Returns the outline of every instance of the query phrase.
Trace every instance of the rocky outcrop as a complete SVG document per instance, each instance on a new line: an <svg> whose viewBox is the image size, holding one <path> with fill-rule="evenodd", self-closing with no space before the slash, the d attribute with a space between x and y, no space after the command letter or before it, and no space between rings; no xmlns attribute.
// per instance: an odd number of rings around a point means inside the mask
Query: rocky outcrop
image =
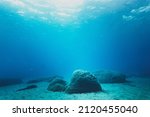
<svg viewBox="0 0 150 117"><path fill-rule="evenodd" d="M64 77L57 75L49 77L49 81L47 82L50 82L54 80L55 79L64 79Z"/></svg>
<svg viewBox="0 0 150 117"><path fill-rule="evenodd" d="M65 92L70 94L75 93L84 93L97 92L102 90L101 86L98 82L95 76L90 73L90 72L83 70L77 70L73 72L72 78L70 83L65 91Z"/></svg>
<svg viewBox="0 0 150 117"><path fill-rule="evenodd" d="M66 88L66 86L58 83L54 85L49 85L49 86L47 90L55 92L64 92Z"/></svg>
<svg viewBox="0 0 150 117"><path fill-rule="evenodd" d="M55 78L57 79L53 79L50 83L47 89L49 91L57 92L61 92L65 91L66 87L66 83L67 85L66 81L65 81L62 79Z"/></svg>
<svg viewBox="0 0 150 117"><path fill-rule="evenodd" d="M118 72L110 71L98 71L93 73L96 78L98 79L99 83L122 83L126 82L126 75Z"/></svg>

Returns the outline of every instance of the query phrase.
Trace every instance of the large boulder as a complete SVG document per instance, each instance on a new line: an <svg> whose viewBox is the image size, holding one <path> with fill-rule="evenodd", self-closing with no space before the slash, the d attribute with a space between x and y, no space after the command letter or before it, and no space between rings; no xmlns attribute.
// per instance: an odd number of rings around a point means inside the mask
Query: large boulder
<svg viewBox="0 0 150 117"><path fill-rule="evenodd" d="M96 78L98 79L99 83L122 83L126 82L126 75L122 73L111 71L98 71L93 73Z"/></svg>
<svg viewBox="0 0 150 117"><path fill-rule="evenodd" d="M0 78L0 87L11 85L21 84L23 81L19 78Z"/></svg>
<svg viewBox="0 0 150 117"><path fill-rule="evenodd" d="M55 78L57 79L53 79L50 83L47 89L47 90L55 92L61 92L65 91L66 87L66 81L65 81L62 79Z"/></svg>
<svg viewBox="0 0 150 117"><path fill-rule="evenodd" d="M90 73L90 72L83 70L77 70L73 72L73 75L70 83L65 91L65 92L70 94L75 93L84 93L97 92L102 90L102 89L95 76Z"/></svg>

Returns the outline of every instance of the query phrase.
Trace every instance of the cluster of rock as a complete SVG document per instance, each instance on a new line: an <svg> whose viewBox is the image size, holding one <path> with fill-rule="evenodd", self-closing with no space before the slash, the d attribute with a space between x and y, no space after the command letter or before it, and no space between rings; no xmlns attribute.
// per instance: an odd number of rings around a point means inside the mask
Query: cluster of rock
<svg viewBox="0 0 150 117"><path fill-rule="evenodd" d="M73 72L71 80L69 84L67 84L67 82L61 78L54 77L56 78L51 79L50 83L47 89L50 91L57 92L64 92L69 94L78 93L86 93L97 92L102 91L101 83L122 83L126 82L126 75L123 74L118 72L108 71L98 71L93 73L93 74L87 71L83 70L77 70Z"/></svg>
<svg viewBox="0 0 150 117"><path fill-rule="evenodd" d="M27 84L29 84L41 82L45 81L50 83L49 84L47 89L48 91L57 92L64 92L69 94L78 93L86 93L97 92L102 91L101 83L122 83L126 82L126 75L125 75L121 73L110 71L99 71L92 73L89 72L84 70L77 70L73 72L72 77L70 83L67 83L64 79L63 77L59 76L55 76L43 79L37 79L28 81ZM12 85L22 83L22 80L20 79L0 79L0 87L3 86ZM16 90L18 91L27 90L35 88L37 88L37 85L30 85L24 88Z"/></svg>
<svg viewBox="0 0 150 117"><path fill-rule="evenodd" d="M51 81L47 89L47 90L55 92L63 92L71 94L74 93L84 93L97 92L102 90L101 86L98 82L95 76L90 73L90 72L82 70L76 70L75 72L74 70L71 81L67 86L67 82L60 78L57 78L57 77L52 80Z"/></svg>

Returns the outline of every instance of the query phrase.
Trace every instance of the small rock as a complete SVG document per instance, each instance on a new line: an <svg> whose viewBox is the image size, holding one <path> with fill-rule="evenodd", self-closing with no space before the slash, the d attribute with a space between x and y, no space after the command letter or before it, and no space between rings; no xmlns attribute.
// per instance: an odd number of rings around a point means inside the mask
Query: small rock
<svg viewBox="0 0 150 117"><path fill-rule="evenodd" d="M61 92L65 90L66 88L66 83L67 85L66 81L65 81L62 79L55 78L57 79L53 79L50 83L47 89L47 90L55 92Z"/></svg>
<svg viewBox="0 0 150 117"><path fill-rule="evenodd" d="M100 83L122 83L126 82L126 75L118 72L108 71L98 71L93 73L96 78L97 78Z"/></svg>
<svg viewBox="0 0 150 117"><path fill-rule="evenodd" d="M62 79L56 79L58 78L54 79L50 82L51 83L48 85L52 85L59 84L66 85L66 81Z"/></svg>
<svg viewBox="0 0 150 117"><path fill-rule="evenodd" d="M48 89L49 91L58 92L64 92L66 88L66 86L58 83L54 84L56 85L49 85Z"/></svg>
<svg viewBox="0 0 150 117"><path fill-rule="evenodd" d="M16 92L25 90L29 90L35 88L37 88L37 85L29 85L31 86L27 86L27 87L16 90Z"/></svg>
<svg viewBox="0 0 150 117"><path fill-rule="evenodd" d="M64 77L56 75L55 76L49 77L49 81L47 82L50 82L54 80L55 79L64 79Z"/></svg>

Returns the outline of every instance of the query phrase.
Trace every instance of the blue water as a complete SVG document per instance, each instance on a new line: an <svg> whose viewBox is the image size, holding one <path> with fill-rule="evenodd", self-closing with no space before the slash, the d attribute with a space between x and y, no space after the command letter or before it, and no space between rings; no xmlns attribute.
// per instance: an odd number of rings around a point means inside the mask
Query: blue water
<svg viewBox="0 0 150 117"><path fill-rule="evenodd" d="M83 69L91 71L102 70L100 69L119 71L127 74L131 74L145 76L150 76L150 0L139 1L134 2L130 4L125 4L120 7L113 12L107 12L100 15L97 13L98 17L91 19L87 19L86 22L82 21L78 24L69 23L62 25L58 22L53 22L49 23L42 21L37 18L28 18L28 16L21 17L16 11L11 8L7 7L7 4L0 3L0 77L15 77L28 78L46 76L57 75L61 75L67 77L71 75L74 70L79 69ZM132 9L136 9L138 13L131 13ZM144 11L140 11L140 7Z"/></svg>

